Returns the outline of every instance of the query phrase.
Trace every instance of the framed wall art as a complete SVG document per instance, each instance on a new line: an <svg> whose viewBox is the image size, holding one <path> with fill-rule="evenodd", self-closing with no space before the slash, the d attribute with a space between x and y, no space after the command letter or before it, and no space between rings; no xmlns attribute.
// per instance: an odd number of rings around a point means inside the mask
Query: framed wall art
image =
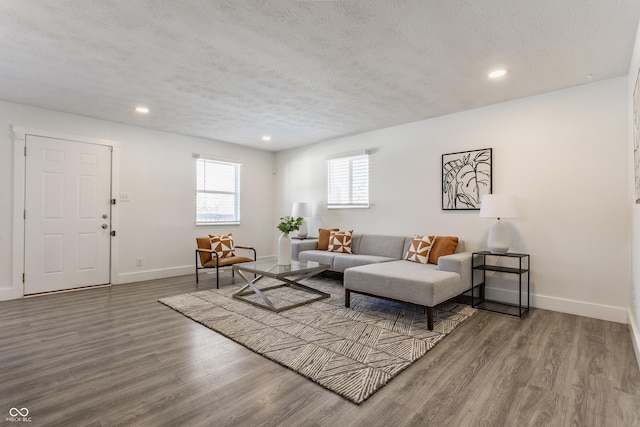
<svg viewBox="0 0 640 427"><path fill-rule="evenodd" d="M447 154L442 154L442 210L479 210L482 195L492 193L492 148L481 149Z"/></svg>

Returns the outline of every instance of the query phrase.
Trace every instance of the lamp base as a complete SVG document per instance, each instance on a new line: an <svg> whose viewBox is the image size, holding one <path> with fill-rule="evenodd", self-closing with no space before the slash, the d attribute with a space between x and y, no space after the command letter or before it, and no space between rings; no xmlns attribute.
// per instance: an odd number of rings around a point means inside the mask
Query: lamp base
<svg viewBox="0 0 640 427"><path fill-rule="evenodd" d="M500 254L504 254L509 250L510 246L507 227L499 219L489 228L488 243L487 245L490 252Z"/></svg>
<svg viewBox="0 0 640 427"><path fill-rule="evenodd" d="M303 220L299 229L297 232L297 237L301 238L303 239L307 237L308 233L308 228L305 220Z"/></svg>

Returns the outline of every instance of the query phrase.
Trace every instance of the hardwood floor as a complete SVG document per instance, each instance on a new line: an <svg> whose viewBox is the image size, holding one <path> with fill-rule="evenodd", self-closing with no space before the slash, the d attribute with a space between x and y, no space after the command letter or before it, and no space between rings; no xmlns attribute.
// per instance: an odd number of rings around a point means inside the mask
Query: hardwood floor
<svg viewBox="0 0 640 427"><path fill-rule="evenodd" d="M360 406L351 403L295 373L256 354L157 302L158 298L195 291L195 276L173 278L66 293L0 303L0 424L25 425L6 421L11 408L27 408L33 426L380 426L640 426L640 374L626 325L536 309L522 320L481 311ZM215 287L215 278L203 276L199 290ZM230 276L220 281L230 287Z"/></svg>

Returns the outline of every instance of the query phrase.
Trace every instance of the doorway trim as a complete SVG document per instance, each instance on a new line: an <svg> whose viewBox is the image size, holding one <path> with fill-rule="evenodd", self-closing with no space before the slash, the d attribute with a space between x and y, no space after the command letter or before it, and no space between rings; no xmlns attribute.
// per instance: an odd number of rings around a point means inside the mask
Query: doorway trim
<svg viewBox="0 0 640 427"><path fill-rule="evenodd" d="M26 159L25 155L26 139L27 135L36 136L109 146L112 150L111 177L111 198L116 200L116 204L112 205L111 216L111 229L119 232L119 202L116 196L119 192L120 160L120 143L115 141L76 135L59 132L12 125L14 144L13 227L13 242L12 285L11 289L0 289L0 300L19 299L24 297L24 286L23 279L25 256L25 224L24 220L25 200ZM119 273L119 256L118 233L112 238L110 248L110 283L113 284Z"/></svg>

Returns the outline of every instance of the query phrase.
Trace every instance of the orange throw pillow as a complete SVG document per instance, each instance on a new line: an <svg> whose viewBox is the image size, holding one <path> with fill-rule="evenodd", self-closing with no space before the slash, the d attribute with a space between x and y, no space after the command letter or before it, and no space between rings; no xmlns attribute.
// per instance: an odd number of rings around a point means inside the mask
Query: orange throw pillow
<svg viewBox="0 0 640 427"><path fill-rule="evenodd" d="M328 250L329 242L330 235L331 231L339 231L339 229L337 228L327 229L319 228L318 233L319 237L317 245L317 250L324 250L324 251Z"/></svg>
<svg viewBox="0 0 640 427"><path fill-rule="evenodd" d="M442 256L454 254L456 250L458 243L458 237L452 236L436 236L435 241L432 246L429 255L429 263L434 264L438 264L438 258ZM433 240L434 236L428 236Z"/></svg>

